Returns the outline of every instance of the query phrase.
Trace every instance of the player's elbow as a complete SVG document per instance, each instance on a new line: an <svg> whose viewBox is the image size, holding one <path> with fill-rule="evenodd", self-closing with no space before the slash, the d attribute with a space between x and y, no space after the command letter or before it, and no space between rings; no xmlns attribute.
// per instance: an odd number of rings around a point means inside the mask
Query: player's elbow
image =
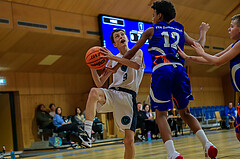
<svg viewBox="0 0 240 159"><path fill-rule="evenodd" d="M101 88L103 86L101 85L97 85L96 84L97 88Z"/></svg>
<svg viewBox="0 0 240 159"><path fill-rule="evenodd" d="M103 83L96 83L96 86L97 88L101 88L103 85Z"/></svg>

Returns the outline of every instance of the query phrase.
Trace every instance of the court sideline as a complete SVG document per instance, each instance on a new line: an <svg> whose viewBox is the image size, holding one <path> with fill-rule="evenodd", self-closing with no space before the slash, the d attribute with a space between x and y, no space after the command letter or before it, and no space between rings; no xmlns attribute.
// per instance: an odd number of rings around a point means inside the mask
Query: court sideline
<svg viewBox="0 0 240 159"><path fill-rule="evenodd" d="M51 159L58 158L71 159L76 158L93 159L97 158L98 159L118 159L123 158L124 150L124 146L121 142L120 144L109 145L105 146L95 147L88 149L71 150L63 152L57 152L52 154L39 156L35 157L28 157L28 159ZM233 129L229 130L225 130L207 131L208 138L218 147L219 152L218 159L240 159L239 143L236 139ZM189 159L204 158L204 155L201 143L198 140L194 135L186 135L175 138L174 143L175 141L176 148L184 157L184 159ZM158 158L167 158L165 148L161 140L153 140L149 142L140 142L136 143L136 159L139 158L153 159Z"/></svg>

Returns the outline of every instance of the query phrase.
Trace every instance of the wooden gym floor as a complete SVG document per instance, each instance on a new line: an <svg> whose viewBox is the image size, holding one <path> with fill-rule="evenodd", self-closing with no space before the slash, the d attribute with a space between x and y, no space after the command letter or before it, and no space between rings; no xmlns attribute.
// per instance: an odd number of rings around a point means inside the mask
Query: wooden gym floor
<svg viewBox="0 0 240 159"><path fill-rule="evenodd" d="M43 155L35 157L29 157L29 159L51 159L58 158L71 159L75 158L90 159L119 159L123 158L124 149L124 145L122 143L104 146L93 147L89 149L83 149L71 150L63 152L59 151L50 155ZM228 130L222 130L208 131L206 132L209 139L217 147L219 152L218 155L218 159L240 159L240 143L236 140L234 129ZM174 139L176 150L180 152L185 159L204 159L204 153L201 144L198 139L195 135L183 135L185 136L180 136ZM149 159L167 159L165 148L161 140L153 140L149 142L139 142L135 143L136 153L136 159L140 159L144 158Z"/></svg>

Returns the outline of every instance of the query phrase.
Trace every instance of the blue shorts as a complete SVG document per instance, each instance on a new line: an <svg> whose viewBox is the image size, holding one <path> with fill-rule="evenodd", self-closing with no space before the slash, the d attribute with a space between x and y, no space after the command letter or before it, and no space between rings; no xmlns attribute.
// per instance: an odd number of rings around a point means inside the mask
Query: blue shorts
<svg viewBox="0 0 240 159"><path fill-rule="evenodd" d="M173 108L172 97L178 109L183 109L187 107L189 102L189 100L193 100L193 95L192 97L191 90L190 81L186 72L185 68L181 65L175 65L167 64L169 65L165 65L161 66L153 72L152 76L152 80L150 92L151 107L154 112L156 109L160 111L166 111Z"/></svg>
<svg viewBox="0 0 240 159"><path fill-rule="evenodd" d="M230 74L231 72L231 80L233 87L236 92L240 92L240 70L239 65L235 65L231 70ZM233 68L238 68L236 69Z"/></svg>
<svg viewBox="0 0 240 159"><path fill-rule="evenodd" d="M240 69L239 64L234 65L231 69L231 80L233 87L236 92L240 92ZM239 98L239 102L237 107L237 111L236 126L235 132L238 133L240 133L240 96Z"/></svg>
<svg viewBox="0 0 240 159"><path fill-rule="evenodd" d="M237 114L236 123L236 127L235 131L236 133L240 133L240 96L239 98L239 102L237 108Z"/></svg>

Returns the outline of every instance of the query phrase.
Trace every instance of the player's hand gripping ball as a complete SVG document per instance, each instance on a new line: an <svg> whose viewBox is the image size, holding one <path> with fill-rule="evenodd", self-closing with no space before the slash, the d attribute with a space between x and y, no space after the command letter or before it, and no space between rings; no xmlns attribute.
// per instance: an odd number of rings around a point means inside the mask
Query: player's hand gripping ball
<svg viewBox="0 0 240 159"><path fill-rule="evenodd" d="M95 46L91 48L87 51L85 58L85 60L88 66L93 69L98 70L103 69L106 65L108 61L109 60L105 57L101 57L101 55L103 56L105 55L100 53L100 48L102 47L96 46Z"/></svg>

